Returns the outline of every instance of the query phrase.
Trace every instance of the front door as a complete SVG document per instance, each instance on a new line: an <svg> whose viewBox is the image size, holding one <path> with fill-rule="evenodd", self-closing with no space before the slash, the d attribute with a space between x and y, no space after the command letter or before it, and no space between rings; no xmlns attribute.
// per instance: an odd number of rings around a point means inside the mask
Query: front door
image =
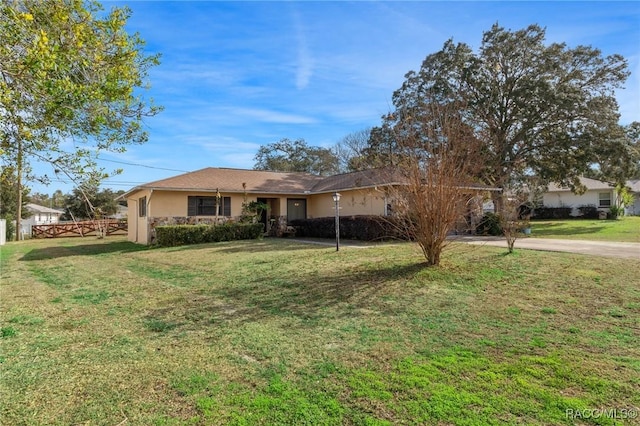
<svg viewBox="0 0 640 426"><path fill-rule="evenodd" d="M306 219L307 215L306 210L306 199L287 199L287 221L290 222L296 219Z"/></svg>

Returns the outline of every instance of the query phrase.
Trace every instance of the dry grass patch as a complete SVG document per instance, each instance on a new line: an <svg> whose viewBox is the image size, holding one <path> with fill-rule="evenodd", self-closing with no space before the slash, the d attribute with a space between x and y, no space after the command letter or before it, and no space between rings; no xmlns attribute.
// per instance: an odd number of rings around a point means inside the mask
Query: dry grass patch
<svg viewBox="0 0 640 426"><path fill-rule="evenodd" d="M247 241L150 250L118 239L94 240L69 239L25 242L3 246L0 321L3 330L1 364L2 421L11 424L111 424L227 424L573 424L566 416L566 409L639 407L640 347L638 340L640 309L639 262L557 253L522 251L506 257L504 249L456 245L444 256L441 268L423 269L421 254L412 244L382 245L364 249L334 249L282 240ZM615 424L615 419L600 419L593 424Z"/></svg>

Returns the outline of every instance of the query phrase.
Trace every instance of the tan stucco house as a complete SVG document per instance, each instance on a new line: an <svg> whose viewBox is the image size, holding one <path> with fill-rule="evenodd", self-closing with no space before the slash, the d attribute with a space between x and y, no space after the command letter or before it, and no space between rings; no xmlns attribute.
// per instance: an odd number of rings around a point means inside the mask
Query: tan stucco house
<svg viewBox="0 0 640 426"><path fill-rule="evenodd" d="M266 204L269 208L260 219L268 230L272 227L280 227L294 219L334 216L335 206L332 196L335 192L340 192L340 215L386 215L389 203L387 190L389 186L397 184L390 175L379 170L371 170L324 177L303 173L262 171L211 167L134 187L120 197L128 201L128 240L143 244L153 243L155 226L170 224L216 223L221 221L236 220L241 215L243 202L259 201Z"/></svg>

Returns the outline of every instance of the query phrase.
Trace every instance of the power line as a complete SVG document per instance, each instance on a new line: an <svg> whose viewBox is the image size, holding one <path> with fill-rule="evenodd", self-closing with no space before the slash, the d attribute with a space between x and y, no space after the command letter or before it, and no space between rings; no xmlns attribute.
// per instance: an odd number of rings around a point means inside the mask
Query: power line
<svg viewBox="0 0 640 426"><path fill-rule="evenodd" d="M102 184L106 184L112 186L121 186L130 187L132 186L144 184L146 182L140 182L118 181L113 181L105 180L100 183ZM50 182L55 182L67 184L71 184L75 185L74 181L69 180L59 179L49 179Z"/></svg>
<svg viewBox="0 0 640 426"><path fill-rule="evenodd" d="M99 161L103 161L120 164L142 167L153 169L180 172L187 173L190 171L174 169L159 167L152 166L141 164L128 162L112 160L104 159L99 159Z"/></svg>

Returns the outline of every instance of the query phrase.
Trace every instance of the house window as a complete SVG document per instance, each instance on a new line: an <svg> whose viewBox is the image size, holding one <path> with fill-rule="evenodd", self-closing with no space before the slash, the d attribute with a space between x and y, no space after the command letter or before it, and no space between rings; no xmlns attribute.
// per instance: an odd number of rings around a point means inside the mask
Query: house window
<svg viewBox="0 0 640 426"><path fill-rule="evenodd" d="M306 199L287 199L287 221L289 222L293 220L300 219L306 219L307 215L307 208Z"/></svg>
<svg viewBox="0 0 640 426"><path fill-rule="evenodd" d="M147 208L146 195L145 197L139 198L138 202L139 212L139 217L146 217L147 213Z"/></svg>
<svg viewBox="0 0 640 426"><path fill-rule="evenodd" d="M212 196L188 196L188 216L216 216L216 197ZM231 197L220 197L217 216L231 217Z"/></svg>
<svg viewBox="0 0 640 426"><path fill-rule="evenodd" d="M611 192L602 192L604 193L599 193L599 207L610 207L611 205Z"/></svg>

